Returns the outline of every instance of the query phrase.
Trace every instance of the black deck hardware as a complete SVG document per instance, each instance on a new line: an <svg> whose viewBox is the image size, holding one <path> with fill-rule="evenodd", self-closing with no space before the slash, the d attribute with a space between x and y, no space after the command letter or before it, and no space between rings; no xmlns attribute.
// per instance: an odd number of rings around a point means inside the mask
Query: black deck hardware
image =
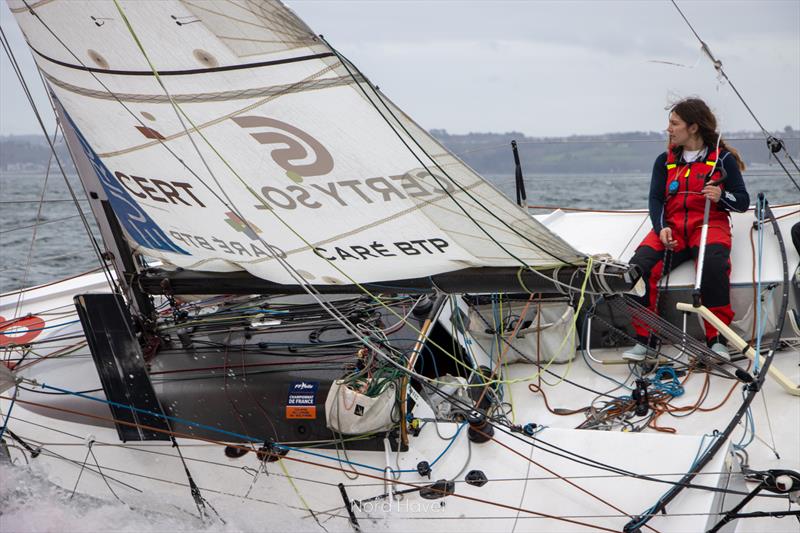
<svg viewBox="0 0 800 533"><path fill-rule="evenodd" d="M468 434L470 441L477 443L482 443L488 441L494 434L494 428L488 421L483 413L473 410L467 414L467 421L469 425Z"/></svg>
<svg viewBox="0 0 800 533"><path fill-rule="evenodd" d="M430 464L426 461L420 461L417 465L417 471L421 477L426 477L430 478L432 470Z"/></svg>
<svg viewBox="0 0 800 533"><path fill-rule="evenodd" d="M146 370L142 350L134 334L132 322L125 303L118 294L85 294L76 296L74 300L83 329L107 399L115 404L109 404L119 437L123 442L154 440L168 441L170 428L165 419L142 411L164 415ZM145 429L143 425L163 430L167 433ZM122 424L115 421L127 422L135 425Z"/></svg>
<svg viewBox="0 0 800 533"><path fill-rule="evenodd" d="M473 486L480 487L484 486L488 481L486 476L483 471L479 470L470 470L465 477L466 483Z"/></svg>
<svg viewBox="0 0 800 533"><path fill-rule="evenodd" d="M444 498L455 493L455 483L452 481L444 479L440 479L431 485L420 488L420 496L425 499L431 500Z"/></svg>

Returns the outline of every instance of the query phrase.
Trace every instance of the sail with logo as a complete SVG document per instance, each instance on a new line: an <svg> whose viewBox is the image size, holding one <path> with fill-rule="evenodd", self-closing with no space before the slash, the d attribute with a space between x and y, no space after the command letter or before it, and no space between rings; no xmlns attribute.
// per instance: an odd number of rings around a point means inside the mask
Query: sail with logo
<svg viewBox="0 0 800 533"><path fill-rule="evenodd" d="M51 90L73 155L97 216L107 215L110 206L133 252L188 270L223 272L244 270L259 278L282 284L334 285L416 278L475 267L552 267L585 264L585 257L528 215L448 151L370 85L360 72L317 36L287 8L278 2L219 3L210 1L102 2L11 0L9 5L30 44L38 65Z"/></svg>

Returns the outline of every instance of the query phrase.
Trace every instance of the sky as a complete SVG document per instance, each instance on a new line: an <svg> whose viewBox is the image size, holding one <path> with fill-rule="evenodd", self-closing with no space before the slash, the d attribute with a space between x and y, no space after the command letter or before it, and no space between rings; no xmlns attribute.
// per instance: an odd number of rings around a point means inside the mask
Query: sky
<svg viewBox="0 0 800 533"><path fill-rule="evenodd" d="M291 0L286 3L355 64L396 103L425 128L445 129L451 133L518 131L530 136L557 136L629 131L658 131L666 128L667 106L683 96L702 96L717 114L723 133L758 128L729 85L721 80L686 23L669 0L581 1L490 1L478 0L378 1ZM800 0L684 0L677 3L716 57L722 61L724 70L763 126L770 130L781 130L788 125L800 130ZM0 60L0 135L42 133L11 70L5 53ZM44 95L30 55L4 1L0 0L0 23L44 109Z"/></svg>

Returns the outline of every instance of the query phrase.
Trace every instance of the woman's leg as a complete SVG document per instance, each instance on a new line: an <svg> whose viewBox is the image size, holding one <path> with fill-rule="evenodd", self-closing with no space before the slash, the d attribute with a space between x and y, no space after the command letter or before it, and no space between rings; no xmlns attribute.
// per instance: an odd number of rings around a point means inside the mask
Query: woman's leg
<svg viewBox="0 0 800 533"><path fill-rule="evenodd" d="M703 304L727 325L731 323L734 313L730 304L730 248L723 243L708 243L706 247L701 284L701 296ZM706 337L709 342L717 340L718 332L710 323L704 322Z"/></svg>

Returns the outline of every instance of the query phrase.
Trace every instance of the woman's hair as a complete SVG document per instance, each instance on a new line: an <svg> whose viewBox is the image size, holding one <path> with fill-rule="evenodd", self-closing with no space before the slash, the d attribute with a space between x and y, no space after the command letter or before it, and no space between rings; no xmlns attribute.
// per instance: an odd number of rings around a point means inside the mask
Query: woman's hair
<svg viewBox="0 0 800 533"><path fill-rule="evenodd" d="M687 98L680 101L673 106L671 110L690 126L694 124L698 125L698 133L706 146L710 148L716 147L719 139L719 147L731 153L735 159L740 170L744 171L746 167L740 155L737 150L731 147L722 139L717 131L717 122L714 115L706 103L702 100L698 98Z"/></svg>

